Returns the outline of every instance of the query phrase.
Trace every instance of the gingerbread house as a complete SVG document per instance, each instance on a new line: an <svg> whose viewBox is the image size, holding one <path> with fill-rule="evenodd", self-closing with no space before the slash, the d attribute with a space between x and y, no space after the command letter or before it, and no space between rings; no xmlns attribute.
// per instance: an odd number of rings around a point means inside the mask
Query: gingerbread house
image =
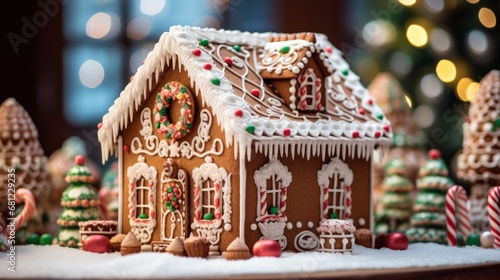
<svg viewBox="0 0 500 280"><path fill-rule="evenodd" d="M238 236L250 246L260 239L269 238L279 241L283 250L304 251L319 249L319 233L315 230L324 220L335 217L352 220L356 227L372 227L371 187L372 181L371 157L375 148L382 152L390 145L392 135L389 122L336 49L329 43L324 35L311 33L291 34L255 33L175 26L163 35L99 124L98 137L101 144L103 162L112 154L117 155L120 191L119 231L133 231L144 246L153 242L170 242L177 236L202 235L211 241L211 252L222 252Z"/></svg>

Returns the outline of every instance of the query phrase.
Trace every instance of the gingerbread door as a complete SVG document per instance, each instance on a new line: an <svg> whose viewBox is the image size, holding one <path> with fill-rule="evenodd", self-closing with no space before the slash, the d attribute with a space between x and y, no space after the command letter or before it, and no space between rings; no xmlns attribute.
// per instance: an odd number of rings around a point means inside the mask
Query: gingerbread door
<svg viewBox="0 0 500 280"><path fill-rule="evenodd" d="M161 199L162 203L161 216L161 240L164 241L170 242L177 237L183 237L187 238L189 214L188 182L189 182L187 174L183 169L179 169L177 164L173 159L169 159L163 163L164 168L163 168L160 179L161 187Z"/></svg>

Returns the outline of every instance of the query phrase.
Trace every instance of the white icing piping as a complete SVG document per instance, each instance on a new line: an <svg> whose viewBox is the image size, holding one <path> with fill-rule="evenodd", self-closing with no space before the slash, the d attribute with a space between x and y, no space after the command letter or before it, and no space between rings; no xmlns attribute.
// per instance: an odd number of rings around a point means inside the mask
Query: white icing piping
<svg viewBox="0 0 500 280"><path fill-rule="evenodd" d="M143 100L147 99L147 92L152 90L154 86L152 81L153 73L156 82L167 64L172 60L172 68L184 66L191 79L191 88L196 81L197 88L196 94L202 93L202 103L211 107L219 125L225 133L226 145L238 144L246 146L246 154L250 158L250 147L252 140L274 140L279 135L283 133L283 127L291 127L289 136L280 138L293 146L297 145L295 141L300 142L302 154L304 154L307 146L307 154L315 154L318 147L315 141L321 132L318 127L319 121L315 123L307 121L302 122L286 120L267 120L268 125L265 131L263 126L266 119L260 118L252 115L247 103L232 92L232 85L225 77L221 70L213 66L210 71L203 68L205 64L213 64L212 56L202 51L199 56L194 55L192 51L198 48L200 39L205 38L212 42L251 45L263 47L274 34L268 33L254 33L175 26L170 28L170 32L162 35L152 51L147 56L144 65L140 66L133 80L128 84L103 118L102 125L98 132L98 137L101 144L103 162L107 161L109 155L115 153L115 144L120 131L127 127ZM358 123L357 128L365 131L359 133L359 139L355 139L358 156L369 157L365 150L371 150L378 144L383 148L391 143L392 133L383 131L381 126L390 124L384 117L381 122L373 121ZM341 143L321 145L322 149L335 147L339 151L341 146L345 146L350 150L349 155L354 155L351 142L354 123L331 121L325 120L325 128L329 124L331 128L328 139ZM359 83L359 77L350 71L346 77L342 76L345 80L345 85L352 90L353 95L362 100L363 106L368 106L373 116L382 115L382 111L374 103L370 105L367 101L370 97L367 90ZM329 54L320 53L328 59L330 64L325 60L325 65L339 71L348 70L348 65L342 58L339 51L332 46L333 53ZM253 135L247 132L246 127L250 124L254 125L256 129ZM237 108L243 112L243 117L235 117L234 112ZM331 45L322 34L317 34L317 38ZM220 85L215 85L211 82L214 77L220 79ZM365 139L375 137L375 131L381 132L380 138ZM311 141L302 141L296 138L300 135L306 139ZM363 143L369 146L361 150ZM270 150L280 151L277 146ZM291 149L293 157L295 149ZM239 150L235 149L236 157Z"/></svg>

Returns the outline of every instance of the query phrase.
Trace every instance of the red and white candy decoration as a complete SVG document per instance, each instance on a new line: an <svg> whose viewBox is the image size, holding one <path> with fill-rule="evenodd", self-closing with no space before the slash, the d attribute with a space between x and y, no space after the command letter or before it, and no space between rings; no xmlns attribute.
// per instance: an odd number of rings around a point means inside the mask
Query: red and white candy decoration
<svg viewBox="0 0 500 280"><path fill-rule="evenodd" d="M489 193L488 200L488 213L490 226L490 230L494 238L493 248L500 248L500 186L495 186L497 187L492 187Z"/></svg>
<svg viewBox="0 0 500 280"><path fill-rule="evenodd" d="M461 232L465 241L471 233L471 228L467 206L467 195L465 189L460 186L456 185L447 190L446 199L446 209L447 229L448 245L453 246L457 246L457 233ZM457 224L457 219L458 221L458 227Z"/></svg>

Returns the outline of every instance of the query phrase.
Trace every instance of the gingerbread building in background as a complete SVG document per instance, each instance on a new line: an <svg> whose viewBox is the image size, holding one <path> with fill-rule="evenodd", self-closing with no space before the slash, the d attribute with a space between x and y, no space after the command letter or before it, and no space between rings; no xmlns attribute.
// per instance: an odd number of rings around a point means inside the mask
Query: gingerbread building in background
<svg viewBox="0 0 500 280"><path fill-rule="evenodd" d="M374 150L385 150L391 143L392 134L389 122L336 49L327 40L324 35L310 33L296 34L244 33L240 32L175 26L164 34L104 117L98 132L104 162L113 154L117 156L120 193L119 230L125 233L132 230L144 247L152 242L170 243L176 237L194 235L208 237L211 253L222 253L237 236L250 246L263 237L279 241L281 248L296 251L309 251L319 248L319 233L315 229L327 218L352 219L356 227L372 228L371 185L371 158Z"/></svg>
<svg viewBox="0 0 500 280"><path fill-rule="evenodd" d="M39 205L43 207L43 203L50 192L48 177L46 171L46 163L47 159L41 146L38 139L38 131L28 113L14 98L9 98L0 105L0 208L0 212L4 212L7 210L8 192L9 183L14 183L17 188L25 188L31 191L35 197ZM15 177L15 182L9 180Z"/></svg>
<svg viewBox="0 0 500 280"><path fill-rule="evenodd" d="M406 98L405 90L396 78L388 73L379 73L373 80L368 89L369 93L380 107L391 124L393 132L393 142L383 160L376 162L375 166L376 178L376 187L382 179L384 174L383 172L384 166L393 158L399 158L403 159L410 173L410 177L412 181L416 180L419 168L426 159L425 153L419 146L422 137L422 133L413 120L413 114Z"/></svg>
<svg viewBox="0 0 500 280"><path fill-rule="evenodd" d="M490 187L500 185L500 71L493 70L481 80L480 85L475 97L470 106L467 120L463 125L464 136L463 145L463 149L458 158L457 164L459 177L471 184L470 198L471 204L470 214L471 216L471 223L477 232L481 232L488 228L487 205L488 192Z"/></svg>

